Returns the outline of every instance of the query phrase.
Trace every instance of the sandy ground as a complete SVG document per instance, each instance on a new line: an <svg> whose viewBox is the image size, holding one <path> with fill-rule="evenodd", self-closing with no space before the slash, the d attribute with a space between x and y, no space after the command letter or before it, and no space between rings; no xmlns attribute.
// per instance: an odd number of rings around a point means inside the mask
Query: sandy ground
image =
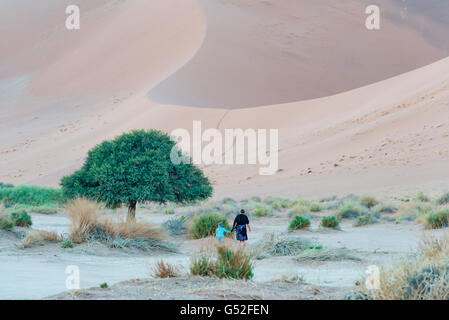
<svg viewBox="0 0 449 320"><path fill-rule="evenodd" d="M77 245L71 249L63 249L57 244L50 244L24 249L16 248L19 239L3 233L0 239L0 271L2 275L0 294L0 299L40 299L66 291L66 266L75 265L80 269L81 289L89 294L78 298L105 298L109 297L130 299L161 298L185 298L186 291L180 289L175 292L169 289L178 280L149 282L153 274L152 269L157 261L162 258L167 262L179 267L183 274L188 275L191 255L202 246L204 240L190 240L183 235L170 239L179 245L179 252L170 254L150 253L128 249L109 249L99 244L87 244ZM390 264L416 251L418 243L424 233L435 232L422 230L422 226L411 223L382 223L360 228L352 228L352 221L343 222L341 230L320 231L316 226L318 222L314 221L311 231L296 232L292 235L299 235L330 248L350 248L362 261L297 262L291 257L274 257L255 261L254 278L250 283L241 285L255 288L248 291L248 295L271 297L268 293L263 294L265 289L269 293L273 285L283 287L282 296L291 299L312 298L313 288L321 289L323 294L313 298L342 298L364 274L368 266ZM256 218L252 220L253 232L249 233L250 240L247 245L253 246L268 233L285 233L288 220L285 215L267 218ZM60 234L68 232L69 220L65 213L53 215L32 214L33 228L54 231ZM198 280L188 277L180 280L183 286L206 290L210 294L204 294L203 298L212 297L220 292L211 290L222 282L215 280ZM137 217L159 224L172 216L147 212L141 208ZM305 282L298 293L298 284L294 285L278 281L284 277L291 277L301 275ZM115 293L100 291L91 289L106 281L110 286L119 283ZM131 279L142 279L132 285L120 283ZM196 287L195 282L203 283L205 287ZM202 298L193 294L192 298ZM57 298L69 296L63 294Z"/></svg>

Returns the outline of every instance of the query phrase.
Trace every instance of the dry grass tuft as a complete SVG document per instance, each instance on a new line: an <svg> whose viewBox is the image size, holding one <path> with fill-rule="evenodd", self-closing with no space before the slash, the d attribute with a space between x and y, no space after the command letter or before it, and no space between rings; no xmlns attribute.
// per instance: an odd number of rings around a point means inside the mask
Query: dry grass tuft
<svg viewBox="0 0 449 320"><path fill-rule="evenodd" d="M165 262L165 261L161 259L161 260L157 261L155 268L153 270L155 279L156 278L172 278L177 277L181 274L180 273L178 268Z"/></svg>
<svg viewBox="0 0 449 320"><path fill-rule="evenodd" d="M28 248L35 244L43 245L46 242L60 242L60 238L59 237L55 232L51 232L42 230L33 230L23 239L22 239L19 245L19 248L23 249L24 248Z"/></svg>

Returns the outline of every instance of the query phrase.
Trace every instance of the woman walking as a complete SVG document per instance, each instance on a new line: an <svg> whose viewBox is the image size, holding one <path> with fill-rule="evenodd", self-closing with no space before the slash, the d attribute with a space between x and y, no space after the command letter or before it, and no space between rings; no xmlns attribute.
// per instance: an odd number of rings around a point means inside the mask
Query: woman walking
<svg viewBox="0 0 449 320"><path fill-rule="evenodd" d="M236 229L236 240L240 241L240 245L243 246L244 244L248 239L247 233L247 229L251 232L251 228L249 224L249 220L245 213L245 210L241 209L243 210L240 210L240 214L237 215L234 221L232 231Z"/></svg>

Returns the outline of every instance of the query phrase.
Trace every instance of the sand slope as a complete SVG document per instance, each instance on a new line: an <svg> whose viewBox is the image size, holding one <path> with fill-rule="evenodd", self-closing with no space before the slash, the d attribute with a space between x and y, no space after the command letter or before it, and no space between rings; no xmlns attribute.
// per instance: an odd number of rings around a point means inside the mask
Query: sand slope
<svg viewBox="0 0 449 320"><path fill-rule="evenodd" d="M88 150L98 142L136 128L158 128L168 132L175 128L191 129L192 120L202 120L204 128L280 128L280 171L276 176L264 177L258 175L258 166L211 166L204 168L216 185L216 195L244 196L249 194L314 195L350 192L385 192L421 188L436 190L449 186L449 169L447 165L449 154L449 59L444 59L426 67L371 85L329 97L300 102L247 109L232 110L161 105L147 100L148 90L190 61L201 47L206 33L206 19L198 3L194 0L141 2L129 1L99 1L93 1L80 34L66 34L57 16L37 21L43 28L16 29L17 48L2 51L0 66L0 181L16 183L31 183L57 185L61 176L71 172L80 166ZM17 14L17 7L11 6L2 11L2 16ZM30 29L40 29L41 33L30 37ZM19 51L25 54L14 55Z"/></svg>

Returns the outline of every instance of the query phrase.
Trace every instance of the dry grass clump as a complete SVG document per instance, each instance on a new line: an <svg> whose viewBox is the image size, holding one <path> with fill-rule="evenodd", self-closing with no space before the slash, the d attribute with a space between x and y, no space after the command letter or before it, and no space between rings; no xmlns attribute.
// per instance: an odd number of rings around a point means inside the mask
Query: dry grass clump
<svg viewBox="0 0 449 320"><path fill-rule="evenodd" d="M180 274L179 269L176 267L167 263L162 259L158 261L157 261L155 266L153 270L154 276L156 278L171 278L178 277Z"/></svg>
<svg viewBox="0 0 449 320"><path fill-rule="evenodd" d="M405 259L399 264L394 266L380 268L379 288L370 290L363 285L362 291L369 299L388 300L449 300L449 239L448 232L439 238L432 236L425 238L421 241L417 257ZM363 279L362 283L366 283Z"/></svg>
<svg viewBox="0 0 449 320"><path fill-rule="evenodd" d="M282 237L272 233L265 235L265 237L262 241L255 245L255 247L253 250L254 255L258 260L274 256L293 256L299 253L313 245L312 241L308 239L299 236L291 237Z"/></svg>
<svg viewBox="0 0 449 320"><path fill-rule="evenodd" d="M176 251L175 247L171 244L162 241L165 235L163 231L148 222L126 221L113 221L98 213L99 207L97 203L84 199L77 199L68 204L67 210L72 221L70 228L70 239L76 243L81 243L87 241L97 241L106 242L108 246L116 248L131 247L142 249L157 249L171 251Z"/></svg>
<svg viewBox="0 0 449 320"><path fill-rule="evenodd" d="M346 248L322 248L318 249L311 249L303 251L296 255L295 260L299 262L310 261L342 261L346 260L361 261L361 258L355 255L354 251Z"/></svg>
<svg viewBox="0 0 449 320"><path fill-rule="evenodd" d="M24 248L28 248L36 244L42 245L46 242L60 242L61 240L58 235L54 232L52 232L41 230L32 230L19 244L19 248L23 249Z"/></svg>

